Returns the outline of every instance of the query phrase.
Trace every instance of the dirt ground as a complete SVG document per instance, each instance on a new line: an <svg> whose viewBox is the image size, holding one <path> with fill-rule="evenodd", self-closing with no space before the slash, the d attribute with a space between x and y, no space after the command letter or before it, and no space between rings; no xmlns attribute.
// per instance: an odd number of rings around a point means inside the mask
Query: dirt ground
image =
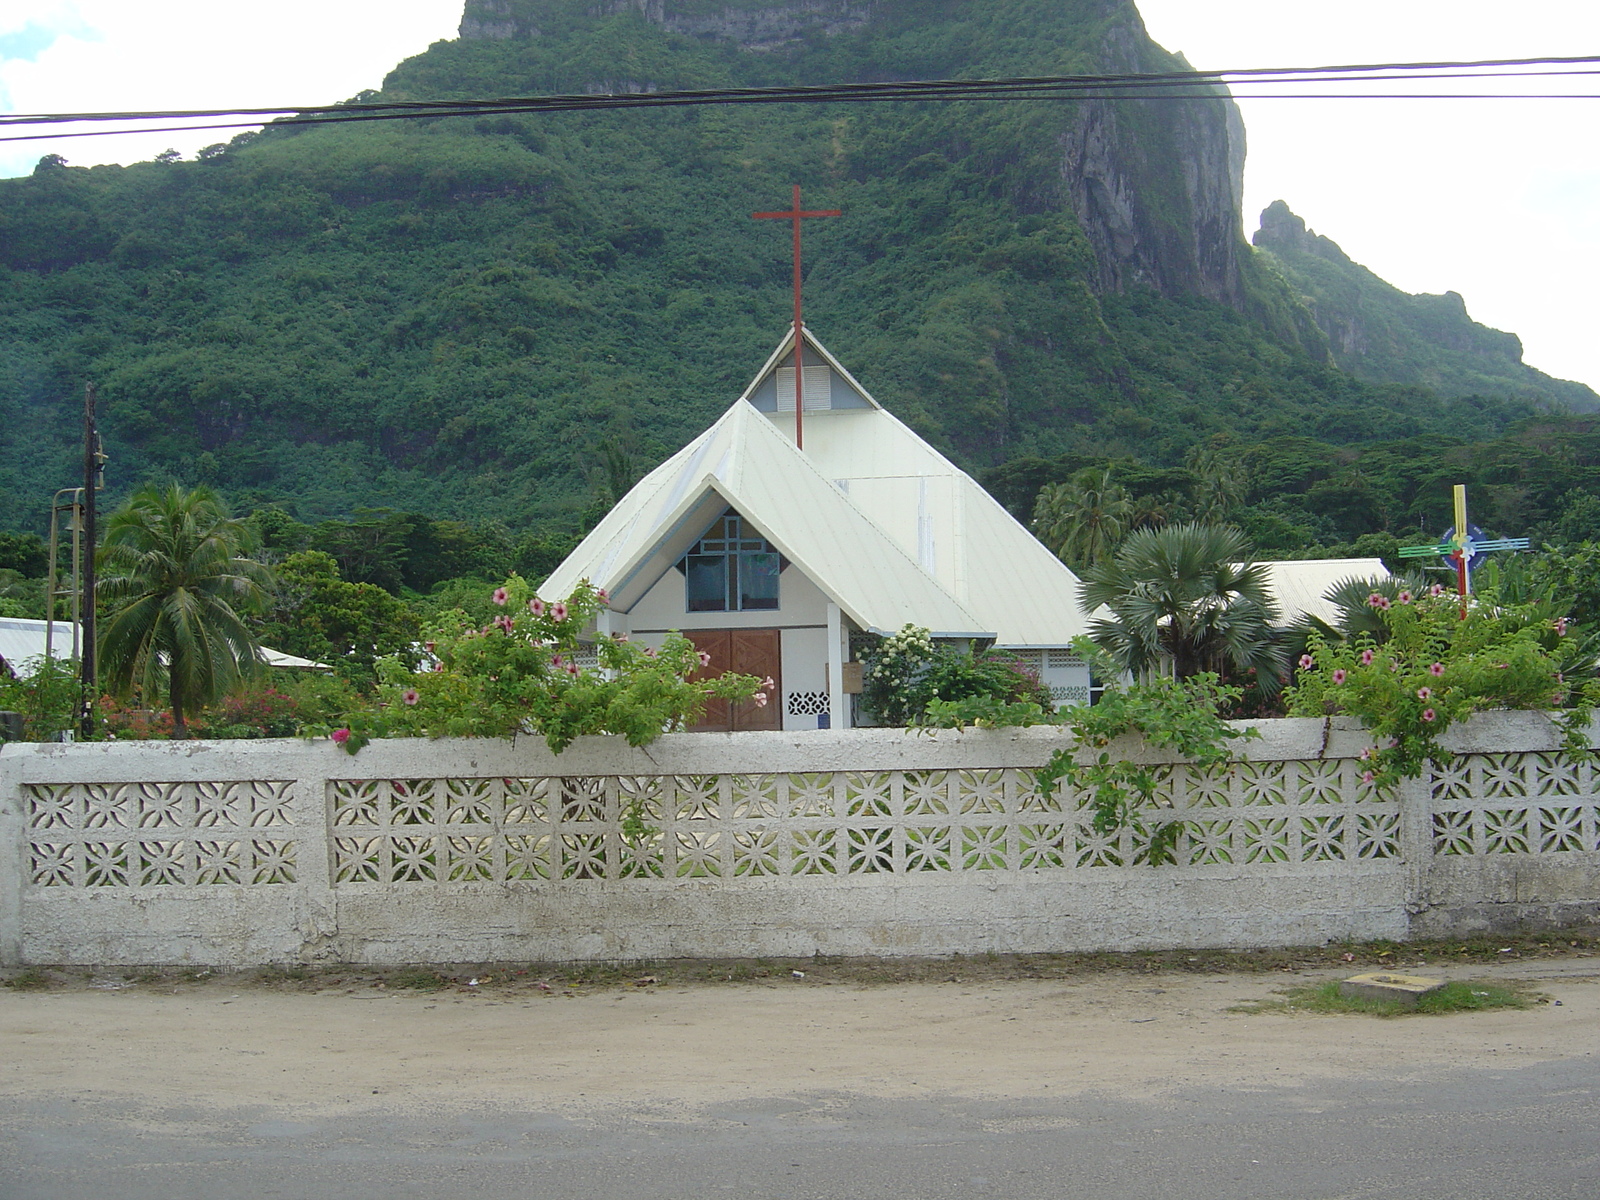
<svg viewBox="0 0 1600 1200"><path fill-rule="evenodd" d="M1586 933L1488 943L1439 943L1272 952L896 961L694 962L562 970L521 965L375 970L328 968L245 972L12 971L0 998L0 1096L280 1105L308 1112L351 1104L470 1104L485 1097L575 1111L621 1104L703 1104L723 1099L829 1088L863 1095L1161 1096L1198 1084L1250 1090L1374 1074L1395 1079L1440 1066L1501 1068L1600 1055L1600 946ZM1229 1011L1294 984L1336 977L1378 965L1463 979L1524 981L1546 997L1530 1010L1393 1018Z"/></svg>

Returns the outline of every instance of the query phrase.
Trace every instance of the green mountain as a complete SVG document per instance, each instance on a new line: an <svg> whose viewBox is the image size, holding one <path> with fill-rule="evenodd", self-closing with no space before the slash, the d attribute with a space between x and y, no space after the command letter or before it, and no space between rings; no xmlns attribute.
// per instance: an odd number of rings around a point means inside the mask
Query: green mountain
<svg viewBox="0 0 1600 1200"><path fill-rule="evenodd" d="M46 157L30 177L0 184L0 527L39 528L52 490L75 482L81 389L93 379L102 391L111 498L148 477L215 483L241 508L277 503L307 521L382 507L522 529L577 527L596 504L700 430L736 395L782 333L790 308L787 229L748 214L786 204L796 182L809 203L846 212L807 229L807 321L884 403L974 471L1026 457L1130 457L1170 465L1201 439L1307 437L1344 444L1474 431L1487 438L1553 403L1595 403L1593 392L1512 368L1514 355L1473 376L1420 318L1376 360L1370 334L1358 354L1324 332L1336 287L1310 280L1297 254L1247 244L1240 212L1243 128L1231 101L1074 100L699 108L267 128L183 160L83 169ZM894 79L1180 69L1186 65L1149 40L1131 0L544 0L468 0L461 35L401 64L384 83L385 98L444 98ZM1375 329L1402 306L1367 299L1363 318Z"/></svg>
<svg viewBox="0 0 1600 1200"><path fill-rule="evenodd" d="M1586 385L1555 379L1523 363L1520 338L1473 322L1459 293L1412 295L1402 291L1351 260L1333 240L1316 234L1280 199L1263 212L1253 243L1269 265L1279 270L1325 336L1335 364L1366 382L1425 386L1444 395L1518 395L1554 399L1574 409L1593 411L1597 406L1597 395Z"/></svg>

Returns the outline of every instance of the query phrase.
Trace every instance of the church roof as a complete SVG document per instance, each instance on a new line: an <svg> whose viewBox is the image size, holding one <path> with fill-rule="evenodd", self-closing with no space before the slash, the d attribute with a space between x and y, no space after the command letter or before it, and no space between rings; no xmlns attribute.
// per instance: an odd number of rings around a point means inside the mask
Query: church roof
<svg viewBox="0 0 1600 1200"><path fill-rule="evenodd" d="M610 591L614 610L630 610L728 505L737 510L862 628L890 633L910 622L942 635L989 637L1006 646L1064 646L1087 627L1077 608L1077 578L974 481L884 409L806 329L804 451L794 445L792 334L785 337L741 397L709 429L639 482L555 571L541 590L551 596L565 594L583 577ZM787 370L788 411L776 408L778 372ZM829 375L814 381L811 373L824 367Z"/></svg>

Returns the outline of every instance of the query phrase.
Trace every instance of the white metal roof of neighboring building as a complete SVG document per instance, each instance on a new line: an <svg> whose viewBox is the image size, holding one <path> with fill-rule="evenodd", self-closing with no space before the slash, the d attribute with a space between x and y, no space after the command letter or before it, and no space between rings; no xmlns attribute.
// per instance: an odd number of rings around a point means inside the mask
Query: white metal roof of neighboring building
<svg viewBox="0 0 1600 1200"><path fill-rule="evenodd" d="M1339 625L1338 609L1326 599L1327 593L1340 584L1351 579L1371 580L1388 578L1391 574L1380 558L1339 558L1334 559L1286 560L1261 561L1257 564L1267 569L1269 588L1281 611L1280 621L1283 626L1295 625L1307 614L1333 626Z"/></svg>
<svg viewBox="0 0 1600 1200"><path fill-rule="evenodd" d="M583 577L612 592L612 608L626 612L722 511L718 496L763 533L862 628L890 632L909 622L943 634L988 636L1005 646L1064 646L1088 627L1077 606L1077 578L977 483L876 402L806 330L807 385L812 364L825 363L859 401L848 407L804 411L805 450L793 445L793 411L759 412L751 398L793 354L791 330L737 402L708 430L640 481L557 569L542 588L552 597L565 594Z"/></svg>
<svg viewBox="0 0 1600 1200"><path fill-rule="evenodd" d="M48 622L42 619L0 618L0 660L19 676L31 674L29 664L44 657L45 653ZM331 670L328 665L261 646L262 655L269 667ZM75 629L71 621L56 621L51 651L53 658L66 659L72 657Z"/></svg>

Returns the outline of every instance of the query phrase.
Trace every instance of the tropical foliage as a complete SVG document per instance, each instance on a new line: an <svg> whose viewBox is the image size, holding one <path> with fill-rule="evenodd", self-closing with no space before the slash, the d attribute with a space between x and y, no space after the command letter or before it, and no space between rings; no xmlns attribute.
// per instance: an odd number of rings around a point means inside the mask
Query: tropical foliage
<svg viewBox="0 0 1600 1200"><path fill-rule="evenodd" d="M258 644L244 617L264 605L273 579L267 567L242 556L252 545L249 527L229 517L219 498L207 487L185 490L175 484L165 489L147 487L135 493L124 508L110 516L98 561L101 574L97 599L104 609L98 636L100 680L114 694L166 699L176 737L187 737L186 718L217 698L258 665Z"/></svg>
<svg viewBox="0 0 1600 1200"><path fill-rule="evenodd" d="M1179 680L1205 672L1253 675L1265 692L1273 692L1286 663L1273 629L1279 614L1267 587L1265 569L1251 562L1248 540L1236 529L1194 523L1137 531L1126 538L1108 560L1083 572L1080 604L1088 614L1105 606L1111 615L1092 621L1091 637L1121 670L1140 677L1161 670L1166 662Z"/></svg>
<svg viewBox="0 0 1600 1200"><path fill-rule="evenodd" d="M1237 304L1201 298L1208 288L1176 266L1160 288L1109 288L1064 190L1060 147L1088 122L1117 131L1111 148L1154 238L1175 252L1198 236L1184 171L1197 164L1192 129L1219 120L1219 105L1059 101L947 105L753 106L266 129L185 160L82 169L49 155L29 178L0 182L0 407L9 473L0 490L0 526L38 531L43 496L73 480L73 401L87 376L101 383L113 489L153 476L224 488L237 512L279 503L309 525L385 506L457 521L497 519L524 535L570 536L613 482L672 453L738 394L786 324L789 276L782 232L747 215L799 181L815 204L847 211L808 236L808 311L830 345L893 411L976 471L1026 457L1142 458L1174 470L1195 442L1231 434L1236 448L1284 437L1314 437L1339 447L1410 437L1491 438L1556 392L1532 374L1482 376L1463 399L1397 383L1365 384L1332 366L1296 290L1241 243ZM384 85L386 97L501 95L604 86L623 70L658 87L1054 73L1099 69L1113 44L1122 66L1159 72L1185 66L1147 41L1131 5L997 0L965 5L878 4L873 28L757 53L659 28L626 7L543 3L538 39L443 42L397 68ZM393 586L332 545L312 545L339 558L345 580Z"/></svg>
<svg viewBox="0 0 1600 1200"><path fill-rule="evenodd" d="M1392 600L1380 590L1369 593L1368 603L1385 630L1382 638L1363 631L1337 644L1313 633L1289 697L1290 715L1309 716L1342 713L1358 716L1374 736L1375 744L1363 753L1366 780L1382 788L1420 774L1427 760L1449 757L1438 742L1445 729L1474 712L1490 709L1559 710L1573 704L1562 719L1574 737L1585 731L1594 694L1592 654L1582 650L1569 619L1548 603L1503 605L1493 593L1482 594L1463 610L1460 598L1435 584L1419 595L1403 588Z"/></svg>
<svg viewBox="0 0 1600 1200"><path fill-rule="evenodd" d="M975 654L933 641L930 631L909 624L895 634L880 640L864 653L862 707L874 720L886 725L1030 724L1054 710L1048 690L1042 686L1036 673L1014 657L1000 652Z"/></svg>
<svg viewBox="0 0 1600 1200"><path fill-rule="evenodd" d="M1085 800L1097 832L1108 836L1126 828L1135 833L1134 861L1157 865L1174 861L1174 851L1184 824L1159 797L1157 768L1110 748L1118 738L1137 736L1148 746L1170 750L1199 765L1218 765L1234 757L1229 742L1260 736L1256 729L1231 726L1220 717L1221 707L1238 701L1241 690L1223 684L1214 673L1200 673L1184 678L1159 677L1127 686L1112 683L1096 705L1071 706L1059 716L1071 739L1069 746L1056 751L1037 777L1037 787L1046 795L1062 781ZM1110 678L1112 665L1101 660L1101 671ZM1082 647L1091 660L1097 657L1094 647ZM1113 860L1120 862L1120 851L1112 850Z"/></svg>
<svg viewBox="0 0 1600 1200"><path fill-rule="evenodd" d="M1075 569L1098 564L1108 556L1131 526L1135 516L1135 510L1126 493L1113 479L1110 469L1085 468L1063 483L1047 485L1039 493L1034 508L1033 529L1037 537L1069 566Z"/></svg>
<svg viewBox="0 0 1600 1200"><path fill-rule="evenodd" d="M567 600L544 601L518 576L513 576L491 596L501 615L481 628L460 612L446 615L426 631L433 669L415 672L404 660L390 656L378 664L382 683L374 703L355 709L330 735L353 754L373 736L450 736L511 737L527 732L539 733L558 754L580 735L615 734L637 747L698 720L708 699L769 701L772 682L732 673L705 679L697 674L710 660L680 634L669 634L660 649L640 645L621 635L596 635L593 664L580 663L579 636L604 605L605 595L584 582Z"/></svg>

